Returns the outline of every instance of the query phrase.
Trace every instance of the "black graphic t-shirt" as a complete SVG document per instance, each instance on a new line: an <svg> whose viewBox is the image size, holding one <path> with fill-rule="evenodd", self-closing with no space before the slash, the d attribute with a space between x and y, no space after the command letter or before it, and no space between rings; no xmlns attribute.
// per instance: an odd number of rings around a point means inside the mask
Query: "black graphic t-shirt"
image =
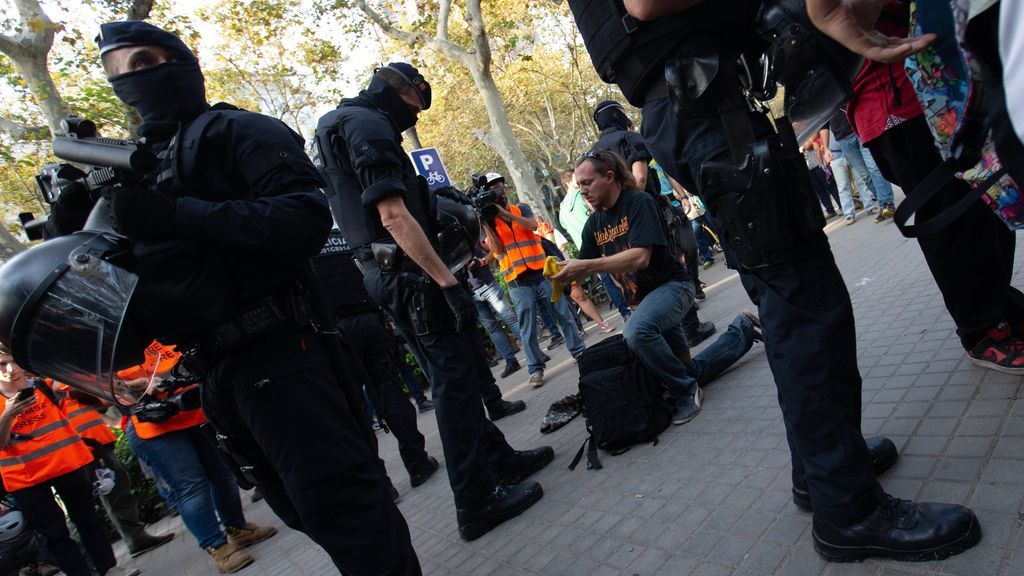
<svg viewBox="0 0 1024 576"><path fill-rule="evenodd" d="M653 289L670 280L688 281L689 276L685 269L672 253L664 227L653 198L648 193L632 190L623 190L616 204L609 209L596 210L586 222L583 232L583 243L578 258L590 259L617 254L631 248L652 247L652 252L647 268L629 273L617 273L613 274L622 286L629 305L634 308Z"/></svg>

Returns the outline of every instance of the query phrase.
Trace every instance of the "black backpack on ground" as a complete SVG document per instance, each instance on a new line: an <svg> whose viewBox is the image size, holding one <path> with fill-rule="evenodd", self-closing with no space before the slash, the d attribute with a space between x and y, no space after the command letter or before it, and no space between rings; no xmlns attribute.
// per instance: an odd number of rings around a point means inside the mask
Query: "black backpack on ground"
<svg viewBox="0 0 1024 576"><path fill-rule="evenodd" d="M589 469L599 469L603 467L597 456L598 447L615 455L626 452L630 446L643 442L656 442L658 435L670 425L673 412L671 403L664 397L664 389L659 381L639 360L628 347L621 334L606 339L586 349L579 359L580 382L579 387L589 436L574 458L568 469L575 470L586 449Z"/></svg>

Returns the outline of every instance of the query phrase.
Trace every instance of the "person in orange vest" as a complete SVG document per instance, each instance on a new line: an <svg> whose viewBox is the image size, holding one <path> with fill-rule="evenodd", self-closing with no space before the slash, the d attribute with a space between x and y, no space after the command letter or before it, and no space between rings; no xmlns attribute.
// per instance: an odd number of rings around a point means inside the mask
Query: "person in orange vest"
<svg viewBox="0 0 1024 576"><path fill-rule="evenodd" d="M100 493L100 499L112 523L124 541L132 557L139 556L171 541L175 536L173 532L155 536L145 532L145 523L140 520L137 501L131 491L132 487L128 471L117 456L114 449L117 439L101 415L104 405L96 398L74 390L66 385L46 380L53 390L67 419L83 440L91 448L95 461L90 467L90 475L94 475L97 468L109 468L114 474L113 489L108 493Z"/></svg>
<svg viewBox="0 0 1024 576"><path fill-rule="evenodd" d="M28 522L44 537L47 549L67 576L92 576L93 572L78 546L70 537L64 514L54 497L54 491L59 495L80 536L84 549L97 573L107 576L139 576L140 570L128 570L118 567L110 542L106 525L97 513L93 503L93 484L88 472L94 456L64 414L52 393L43 383L37 384L14 362L9 350L0 345L0 392L6 399L0 419L0 474L4 487L12 496Z"/></svg>
<svg viewBox="0 0 1024 576"><path fill-rule="evenodd" d="M257 525L246 520L235 478L213 445L198 427L207 421L199 404L198 383L186 377L164 379L164 385L153 388L130 417L123 420L122 425L132 450L168 488L171 504L178 510L185 525L203 550L208 551L220 573L233 573L253 563L253 558L241 549L271 537L277 532L276 528ZM139 366L120 371L117 376L127 382L138 382L142 387L180 371L175 368L181 355L174 347L154 342L145 351L145 362Z"/></svg>
<svg viewBox="0 0 1024 576"><path fill-rule="evenodd" d="M537 328L536 321L538 306L546 306L549 314L560 325L567 347L574 358L579 356L586 347L578 334L574 319L564 298L555 303L551 302L552 291L550 283L543 275L543 267L546 256L539 237L535 233L537 223L530 208L524 204L509 204L504 177L496 173L488 173L485 177L485 189L498 192L497 212L493 218L485 219L484 226L487 244L492 253L481 262L484 266L496 258L509 289L509 293L518 316L521 340L526 351L530 381L534 388L543 386L545 362L537 340Z"/></svg>

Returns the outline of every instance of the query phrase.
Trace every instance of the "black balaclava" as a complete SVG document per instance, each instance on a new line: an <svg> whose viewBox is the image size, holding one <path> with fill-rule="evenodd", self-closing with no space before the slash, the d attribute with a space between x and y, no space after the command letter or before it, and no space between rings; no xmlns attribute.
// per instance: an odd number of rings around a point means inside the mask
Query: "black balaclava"
<svg viewBox="0 0 1024 576"><path fill-rule="evenodd" d="M378 75L374 75L368 87L360 93L360 96L367 98L373 102L375 106L389 116L399 132L403 132L416 124L417 117L400 95L399 91Z"/></svg>
<svg viewBox="0 0 1024 576"><path fill-rule="evenodd" d="M150 24L138 21L121 21L101 25L100 34L97 38L101 55L116 49L131 46L158 46L168 51L174 60L148 69L116 75L108 79L116 95L124 102L136 108L144 121L140 134L166 132L170 126L190 121L209 108L205 94L205 82L197 58L178 36Z"/></svg>
<svg viewBox="0 0 1024 576"><path fill-rule="evenodd" d="M606 100L599 103L595 108L593 117L598 127L602 131L609 128L620 130L628 130L632 123L626 115L622 106L619 102L612 100Z"/></svg>

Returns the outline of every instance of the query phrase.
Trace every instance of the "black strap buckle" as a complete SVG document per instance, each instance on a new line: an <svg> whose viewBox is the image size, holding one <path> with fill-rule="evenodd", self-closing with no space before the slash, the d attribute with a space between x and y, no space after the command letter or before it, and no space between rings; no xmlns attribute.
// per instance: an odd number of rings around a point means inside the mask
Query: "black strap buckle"
<svg viewBox="0 0 1024 576"><path fill-rule="evenodd" d="M637 30L639 26L640 21L635 18L631 15L627 13L622 17L621 22L627 34L631 34Z"/></svg>

